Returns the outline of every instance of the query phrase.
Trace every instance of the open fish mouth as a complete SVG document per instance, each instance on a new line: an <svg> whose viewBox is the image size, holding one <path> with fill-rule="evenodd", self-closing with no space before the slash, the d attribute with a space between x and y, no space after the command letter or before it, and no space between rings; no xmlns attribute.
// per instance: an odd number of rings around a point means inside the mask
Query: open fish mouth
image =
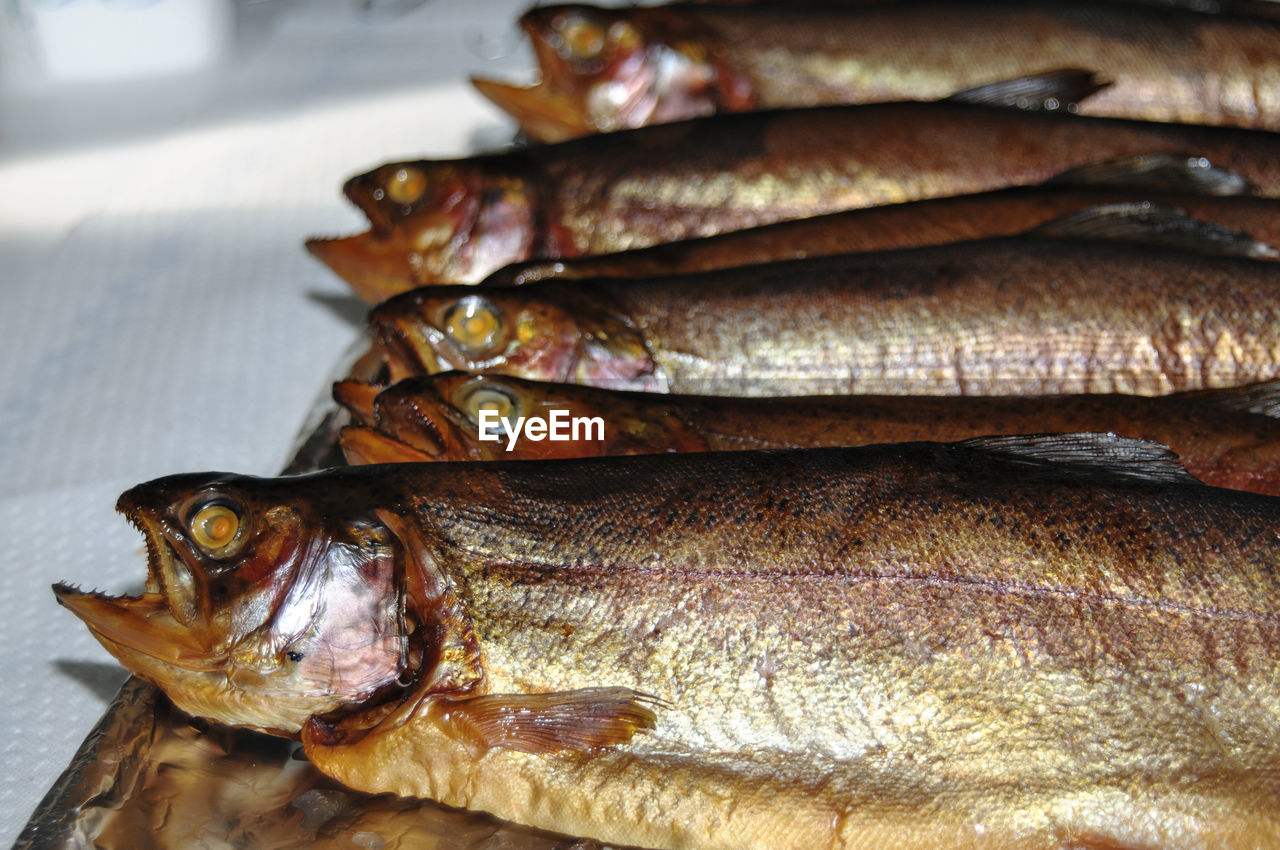
<svg viewBox="0 0 1280 850"><path fill-rule="evenodd" d="M369 219L372 232L379 237L387 237L392 229L392 223L388 213L380 203L382 190L378 187L374 177L376 171L352 176L342 186L343 195Z"/></svg>
<svg viewBox="0 0 1280 850"><path fill-rule="evenodd" d="M447 444L445 434L449 424L436 420L429 411L417 404L398 403L395 408L399 418L410 417L411 423L408 428L389 428L379 421L378 396L384 387L348 380L334 384L333 394L336 401L352 413L358 424L344 428L340 436L341 446L350 464L433 461L442 459L446 452Z"/></svg>
<svg viewBox="0 0 1280 850"><path fill-rule="evenodd" d="M480 94L513 117L526 133L542 142L555 142L586 135L595 131L586 119L584 106L581 96L556 90L543 81L526 86L473 77L470 81Z"/></svg>
<svg viewBox="0 0 1280 850"><path fill-rule="evenodd" d="M527 86L475 77L470 78L473 86L485 97L515 118L525 131L541 141L557 141L594 132L586 120L582 94L579 90L583 81L570 71L556 51L541 34L537 25L525 18L520 24L530 42L537 67L538 81Z"/></svg>
<svg viewBox="0 0 1280 850"><path fill-rule="evenodd" d="M357 296L368 303L375 304L393 295L404 291L417 283L417 271L411 259L411 254L399 240L379 237L372 230L348 236L311 238L305 241L305 248L351 286Z"/></svg>
<svg viewBox="0 0 1280 850"><path fill-rule="evenodd" d="M70 583L56 583L53 588L57 601L80 618L103 645L132 669L145 659L179 667L194 672L217 672L224 665L213 661L208 647L201 644L190 627L196 616L194 594L184 594L182 585L193 590L191 574L168 539L142 519L136 507L125 504L123 497L118 508L144 536L148 557L148 577L142 594L113 596L96 591L85 592Z"/></svg>
<svg viewBox="0 0 1280 850"><path fill-rule="evenodd" d="M341 448L350 465L364 465L380 463L429 462L443 459L443 445L424 451L416 447L426 439L426 435L420 435L413 445L368 426L350 426L343 429L340 435Z"/></svg>
<svg viewBox="0 0 1280 850"><path fill-rule="evenodd" d="M446 363L435 349L446 344L445 335L433 327L401 320L396 317L383 315L380 310L375 309L368 317L375 350L380 351L392 383L411 377L434 374L462 367Z"/></svg>

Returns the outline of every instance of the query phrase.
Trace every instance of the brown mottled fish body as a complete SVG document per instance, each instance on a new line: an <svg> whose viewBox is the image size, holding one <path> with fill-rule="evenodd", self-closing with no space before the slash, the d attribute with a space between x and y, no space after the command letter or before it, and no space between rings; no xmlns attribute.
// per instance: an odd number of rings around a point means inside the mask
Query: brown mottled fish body
<svg viewBox="0 0 1280 850"><path fill-rule="evenodd" d="M578 385L537 383L508 377L452 373L402 381L383 391L361 414L377 433L344 442L350 463L392 462L402 460L522 460L686 451L718 451L860 445L916 441L952 441L994 434L1035 434L1055 432L1110 432L1169 445L1192 474L1208 484L1280 496L1280 420L1273 415L1280 406L1280 383L1152 397L1108 395L969 397L857 396L817 396L774 398L739 398L624 392ZM519 439L479 440L478 408L503 401L514 415L549 419L557 409L573 417L598 418L603 426L591 438L563 441Z"/></svg>
<svg viewBox="0 0 1280 850"><path fill-rule="evenodd" d="M1020 395L1118 392L1147 395L1239 385L1280 378L1280 268L1274 263L1117 244L1017 237L890 252L807 259L657 279L549 280L518 287L425 287L391 299L369 314L394 378L454 369L626 389L714 395ZM483 354L467 355L442 321L456 303L495 313L503 328Z"/></svg>
<svg viewBox="0 0 1280 850"><path fill-rule="evenodd" d="M372 301L404 288L403 283L475 282L507 263L537 257L566 257L614 252L848 209L1037 184L1069 170L1143 156L1200 157L1243 178L1265 197L1280 197L1280 134L1238 129L1171 125L1026 112L953 103L898 103L722 115L463 160L390 163L347 181L345 192L373 222L371 232L337 240L311 240L307 246Z"/></svg>
<svg viewBox="0 0 1280 850"><path fill-rule="evenodd" d="M307 754L319 768L360 790L422 796L604 841L666 848L856 848L1264 847L1280 842L1280 607L1276 576L1280 501L1178 481L1155 483L1088 469L1096 445L1066 465L967 446L905 445L792 453L711 453L539 464L417 465L363 471L407 488L401 516L420 530L429 568L447 576L476 638L485 694L559 694L608 685L657 696L655 727L612 749L544 754L476 748L460 732L465 703L421 709L399 728L366 730L358 717L329 734L306 730Z"/></svg>
<svg viewBox="0 0 1280 850"><path fill-rule="evenodd" d="M518 284L547 278L644 277L704 271L789 259L921 246L1017 234L1061 216L1099 205L1151 203L1183 211L1192 217L1245 233L1264 244L1280 246L1280 200L1243 196L1220 196L1123 189L1038 186L852 210L784 222L697 239L661 244L619 253L555 259L535 259L507 266L486 278L485 283Z"/></svg>
<svg viewBox="0 0 1280 850"><path fill-rule="evenodd" d="M1136 4L1031 2L1014 4L937 2L883 6L858 12L844 27L818 13L812 20L782 9L761 15L705 11L709 27L717 34L731 63L740 60L762 107L941 98L961 89L1063 67L1082 67L1102 75L1111 85L1079 104L1083 115L1280 129L1280 23Z"/></svg>
<svg viewBox="0 0 1280 850"><path fill-rule="evenodd" d="M1111 82L1106 90L1079 103L1081 114L1160 121L1280 129L1280 22L1274 16L1242 17L1143 4L1032 1L1023 3L907 2L867 6L793 9L784 4L735 8L677 5L617 10L570 4L536 8L521 18L541 67L541 82L527 89L478 79L480 90L516 117L527 132L543 141L743 109L940 99L962 89L1063 68L1084 68ZM661 64L680 71L662 74Z"/></svg>

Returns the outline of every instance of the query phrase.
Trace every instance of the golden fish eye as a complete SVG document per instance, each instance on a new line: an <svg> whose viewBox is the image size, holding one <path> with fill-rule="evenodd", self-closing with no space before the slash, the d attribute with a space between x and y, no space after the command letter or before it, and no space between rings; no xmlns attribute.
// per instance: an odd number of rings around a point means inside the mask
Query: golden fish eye
<svg viewBox="0 0 1280 850"><path fill-rule="evenodd" d="M406 205L414 203L422 197L427 187L427 178L423 170L410 166L399 167L388 180L385 189L386 194L393 202Z"/></svg>
<svg viewBox="0 0 1280 850"><path fill-rule="evenodd" d="M514 396L503 390L486 386L464 388L453 401L472 422L479 423L481 411L488 410L494 411L501 420L516 419L521 415L519 402Z"/></svg>
<svg viewBox="0 0 1280 850"><path fill-rule="evenodd" d="M605 32L599 24L584 17L574 16L562 21L558 27L560 39L559 52L566 58L577 60L588 60L597 58L605 47Z"/></svg>
<svg viewBox="0 0 1280 850"><path fill-rule="evenodd" d="M502 327L501 315L492 303L480 296L469 296L462 299L447 312L444 319L444 331L453 342L471 353L483 354L493 349L501 339Z"/></svg>
<svg viewBox="0 0 1280 850"><path fill-rule="evenodd" d="M209 554L223 555L230 554L224 550L237 540L241 524L240 516L232 509L224 504L210 504L199 510L190 520L189 527L192 539Z"/></svg>
<svg viewBox="0 0 1280 850"><path fill-rule="evenodd" d="M625 21L617 21L609 28L608 35L609 40L619 49L629 50L640 46L641 40L640 34L635 28Z"/></svg>

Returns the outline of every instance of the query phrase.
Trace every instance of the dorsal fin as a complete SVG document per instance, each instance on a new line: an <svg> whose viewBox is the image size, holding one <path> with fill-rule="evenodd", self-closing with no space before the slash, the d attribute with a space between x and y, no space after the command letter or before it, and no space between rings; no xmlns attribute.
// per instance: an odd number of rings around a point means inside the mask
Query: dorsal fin
<svg viewBox="0 0 1280 850"><path fill-rule="evenodd" d="M969 448L1002 455L1010 459L1064 465L1086 472L1151 483L1202 483L1187 471L1173 451L1161 443L1119 436L1113 433L1084 433L997 436L974 438L956 444Z"/></svg>
<svg viewBox="0 0 1280 850"><path fill-rule="evenodd" d="M1119 186L1169 191L1179 191L1211 196L1256 195L1256 187L1241 175L1212 164L1207 158L1166 154L1142 154L1103 161L1065 171L1048 181L1050 184Z"/></svg>
<svg viewBox="0 0 1280 850"><path fill-rule="evenodd" d="M956 92L944 100L954 102L1015 108L1029 111L1075 111L1079 102L1111 84L1093 72L1080 69L1061 69L977 86Z"/></svg>
<svg viewBox="0 0 1280 850"><path fill-rule="evenodd" d="M1144 201L1101 205L1083 209L1046 222L1027 232L1044 237L1112 240L1198 251L1211 254L1280 260L1280 251L1269 245L1256 241L1246 233L1196 218L1179 209Z"/></svg>
<svg viewBox="0 0 1280 850"><path fill-rule="evenodd" d="M1246 412L1273 418L1280 418L1280 379L1238 387L1197 391L1181 394L1185 397L1194 398L1224 409Z"/></svg>

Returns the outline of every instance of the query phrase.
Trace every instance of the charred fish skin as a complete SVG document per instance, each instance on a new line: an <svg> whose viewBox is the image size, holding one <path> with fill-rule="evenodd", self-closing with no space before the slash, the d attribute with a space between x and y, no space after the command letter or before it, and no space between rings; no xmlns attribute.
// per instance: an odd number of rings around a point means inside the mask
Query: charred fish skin
<svg viewBox="0 0 1280 850"><path fill-rule="evenodd" d="M1280 202L1273 199L1242 196L1219 197L1133 188L1083 188L1060 186L1027 187L845 211L677 242L658 244L621 253L523 261L501 268L481 281L487 285L518 285L548 278L645 277L692 273L788 259L913 247L1000 236L1011 236L1064 215L1094 207L1127 203L1158 205L1182 211L1195 218L1249 234L1263 244L1280 245Z"/></svg>
<svg viewBox="0 0 1280 850"><path fill-rule="evenodd" d="M402 380L374 395L375 387L364 387L363 405L347 402L362 424L342 433L342 444L350 464L409 461L518 460L679 452L846 446L925 440L946 442L993 434L1036 434L1052 432L1110 432L1169 445L1193 476L1211 485L1280 496L1280 382L1154 397L1113 394L985 397L837 396L765 398L738 398L628 392L579 385L536 382L509 377L452 372ZM550 422L553 410L578 420L601 422L599 432L583 430L582 438L559 441L520 439L504 431L498 440L481 440L482 409L507 419L540 418Z"/></svg>
<svg viewBox="0 0 1280 850"><path fill-rule="evenodd" d="M370 300L385 298L396 280L420 284L476 281L506 264L535 256L566 257L614 252L842 210L1035 184L1084 166L1128 162L1137 157L1202 158L1234 173L1261 196L1280 197L1280 134L1224 128L1179 126L999 109L959 103L897 103L730 114L586 138L468 161L410 161L389 163L348 180L347 195L370 217L372 230L344 240L310 239L307 247ZM992 138L1004 139L1001 157L991 156Z"/></svg>
<svg viewBox="0 0 1280 850"><path fill-rule="evenodd" d="M530 136L547 141L746 109L941 99L963 89L1060 68L1085 68L1103 76L1111 85L1079 104L1081 114L1160 121L1280 129L1280 59L1274 49L1280 30L1276 17L1241 17L1146 4L1041 2L1025 3L914 2L864 7L788 9L780 5L731 8L681 5L619 10L572 4L538 7L520 18L541 70L541 81L529 88L473 79L480 92L513 115Z"/></svg>
<svg viewBox="0 0 1280 850"><path fill-rule="evenodd" d="M1117 392L1147 396L1244 384L1280 378L1279 273L1274 263L1098 242L1016 237L898 251L798 260L658 279L549 280L517 287L426 287L389 300L369 314L372 328L392 367L392 380L451 369L625 389L716 395L1028 395ZM480 350L466 351L465 332L443 318L465 308L482 311L501 331ZM540 317L554 314L568 319L539 329ZM603 325L591 315L608 315Z"/></svg>
<svg viewBox="0 0 1280 850"><path fill-rule="evenodd" d="M309 727L304 733L310 759L343 782L365 791L420 795L604 840L658 847L1058 847L1071 841L1130 847L1266 847L1280 837L1275 725L1280 722L1277 504L1273 499L1204 487L1150 451L1116 439L1067 437L1021 450L1018 440L762 453L721 453L530 464L414 465L414 508L426 569L449 575L475 636L487 694L566 694L609 685L659 697L654 728L610 750L535 753L476 747L459 718L466 705L420 709L402 726L364 728L350 738Z"/></svg>

